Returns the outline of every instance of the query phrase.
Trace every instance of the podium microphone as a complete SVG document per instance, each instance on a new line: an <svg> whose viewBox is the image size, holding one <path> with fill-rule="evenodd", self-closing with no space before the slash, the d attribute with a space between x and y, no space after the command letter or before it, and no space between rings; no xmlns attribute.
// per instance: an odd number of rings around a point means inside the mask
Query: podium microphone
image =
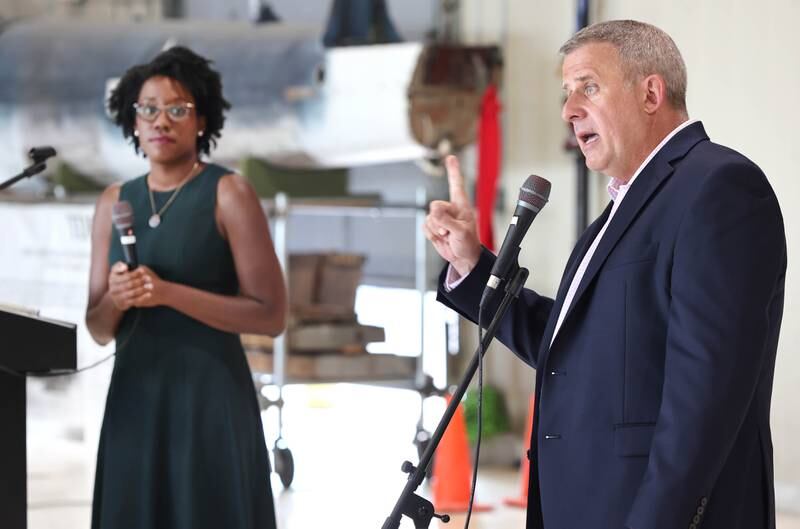
<svg viewBox="0 0 800 529"><path fill-rule="evenodd" d="M127 201L119 201L112 206L112 221L119 234L125 261L128 266L128 270L134 270L138 265L136 250L136 239L133 228L134 220L133 210L131 204Z"/></svg>
<svg viewBox="0 0 800 529"><path fill-rule="evenodd" d="M536 175L530 175L520 189L517 206L491 272L490 277L484 290L480 303L481 308L485 307L486 303L494 294L501 283L508 280L518 266L517 260L519 255L521 242L535 217L548 201L551 188L551 183L547 180Z"/></svg>
<svg viewBox="0 0 800 529"><path fill-rule="evenodd" d="M36 164L42 163L49 158L56 155L56 151L53 147L49 146L44 146L40 147L34 147L29 150L28 155L31 160Z"/></svg>
<svg viewBox="0 0 800 529"><path fill-rule="evenodd" d="M0 191L8 188L24 178L28 178L41 172L46 169L46 165L45 161L49 158L56 155L56 150L52 147L46 146L44 147L36 147L32 148L28 151L28 155L33 163L19 174L7 180L0 183Z"/></svg>

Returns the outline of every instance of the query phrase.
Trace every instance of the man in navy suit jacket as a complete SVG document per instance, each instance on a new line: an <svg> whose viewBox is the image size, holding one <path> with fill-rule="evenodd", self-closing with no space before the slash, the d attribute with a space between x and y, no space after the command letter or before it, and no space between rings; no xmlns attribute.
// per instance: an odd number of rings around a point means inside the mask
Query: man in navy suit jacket
<svg viewBox="0 0 800 529"><path fill-rule="evenodd" d="M710 141L700 122L689 120L685 104L686 74L682 57L670 37L654 26L632 21L613 21L586 27L563 46L564 119L572 125L589 168L610 176L611 203L580 239L570 256L555 300L525 289L502 323L498 338L536 370L536 410L530 450L528 529L775 529L773 467L769 418L775 358L783 306L786 253L784 229L778 202L762 171L743 155ZM439 253L450 263L441 277L440 300L475 322L480 297L495 257L478 243L473 214L455 158L447 159L451 202L433 202L424 229Z"/></svg>

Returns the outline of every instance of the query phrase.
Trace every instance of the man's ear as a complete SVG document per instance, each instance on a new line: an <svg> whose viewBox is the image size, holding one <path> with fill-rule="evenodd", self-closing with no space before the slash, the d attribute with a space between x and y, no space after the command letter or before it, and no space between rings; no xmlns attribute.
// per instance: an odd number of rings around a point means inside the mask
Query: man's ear
<svg viewBox="0 0 800 529"><path fill-rule="evenodd" d="M664 80L660 75L652 74L643 79L640 84L644 98L643 99L643 107L646 113L651 114L655 113L658 109L664 105L666 100L666 85Z"/></svg>

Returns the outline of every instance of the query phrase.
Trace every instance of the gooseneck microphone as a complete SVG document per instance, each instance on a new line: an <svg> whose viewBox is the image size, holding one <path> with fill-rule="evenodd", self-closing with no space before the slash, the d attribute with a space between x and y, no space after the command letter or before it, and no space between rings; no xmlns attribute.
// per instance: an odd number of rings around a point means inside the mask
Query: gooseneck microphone
<svg viewBox="0 0 800 529"><path fill-rule="evenodd" d="M497 290L501 283L508 280L518 266L518 258L521 242L535 217L547 203L551 188L551 183L547 180L536 175L530 175L520 189L517 206L491 272L490 277L484 290L480 303L482 309Z"/></svg>
<svg viewBox="0 0 800 529"><path fill-rule="evenodd" d="M56 155L55 148L48 146L36 147L32 148L28 151L28 155L33 163L19 174L7 180L0 183L0 191L8 188L24 178L28 178L41 172L46 169L46 165L45 161L49 158Z"/></svg>
<svg viewBox="0 0 800 529"><path fill-rule="evenodd" d="M43 162L49 158L56 155L56 151L53 147L49 146L43 146L41 147L34 147L29 150L28 155L31 160L35 163L39 163Z"/></svg>
<svg viewBox="0 0 800 529"><path fill-rule="evenodd" d="M124 259L128 266L129 271L135 269L138 265L136 250L136 239L133 228L134 220L133 210L131 204L127 201L119 201L112 206L112 221L120 236L120 241L124 255Z"/></svg>

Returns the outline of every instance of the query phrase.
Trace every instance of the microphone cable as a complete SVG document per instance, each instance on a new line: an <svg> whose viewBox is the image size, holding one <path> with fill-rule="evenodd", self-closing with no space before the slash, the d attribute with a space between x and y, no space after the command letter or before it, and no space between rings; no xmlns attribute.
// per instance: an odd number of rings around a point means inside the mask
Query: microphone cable
<svg viewBox="0 0 800 529"><path fill-rule="evenodd" d="M478 391L477 414L477 435L474 464L469 503L465 521L464 529L468 529L471 518L473 507L475 491L476 487L482 435L482 412L483 390L483 357L485 352L482 346L483 338L482 316L483 312L483 306L479 304L478 319L478 345L479 349L478 368Z"/></svg>
<svg viewBox="0 0 800 529"><path fill-rule="evenodd" d="M88 370L93 369L109 360L115 356L126 347L127 347L135 332L140 320L141 314L141 309L136 309L136 315L129 334L123 339L121 344L116 347L115 352L93 363L80 368L63 370L56 370L45 372L23 372L17 371L0 364L0 372L13 376L21 378L50 378L75 375Z"/></svg>

